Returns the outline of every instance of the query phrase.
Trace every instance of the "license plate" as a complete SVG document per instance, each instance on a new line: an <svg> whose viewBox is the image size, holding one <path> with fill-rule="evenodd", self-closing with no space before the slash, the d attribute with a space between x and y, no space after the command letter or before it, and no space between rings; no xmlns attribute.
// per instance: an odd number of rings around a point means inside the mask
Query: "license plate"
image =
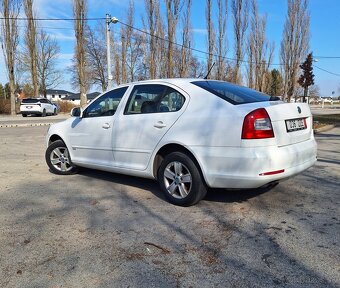
<svg viewBox="0 0 340 288"><path fill-rule="evenodd" d="M291 132L301 130L303 130L307 128L306 122L306 118L302 118L298 119L285 120L286 124L287 132Z"/></svg>
<svg viewBox="0 0 340 288"><path fill-rule="evenodd" d="M26 106L27 109L32 109L32 106Z"/></svg>

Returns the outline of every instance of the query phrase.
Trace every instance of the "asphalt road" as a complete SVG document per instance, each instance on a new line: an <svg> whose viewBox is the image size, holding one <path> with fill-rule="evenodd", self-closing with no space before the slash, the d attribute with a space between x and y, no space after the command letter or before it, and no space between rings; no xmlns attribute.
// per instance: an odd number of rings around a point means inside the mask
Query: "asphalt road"
<svg viewBox="0 0 340 288"><path fill-rule="evenodd" d="M339 246L340 216L339 210L340 198L340 127L317 136L319 160L315 166L296 177L281 183L272 190L238 191L214 190L209 192L207 198L194 207L182 208L167 204L155 181L90 170L82 170L80 174L69 176L57 176L49 172L44 160L46 127L0 128L0 287L340 287L340 250Z"/></svg>

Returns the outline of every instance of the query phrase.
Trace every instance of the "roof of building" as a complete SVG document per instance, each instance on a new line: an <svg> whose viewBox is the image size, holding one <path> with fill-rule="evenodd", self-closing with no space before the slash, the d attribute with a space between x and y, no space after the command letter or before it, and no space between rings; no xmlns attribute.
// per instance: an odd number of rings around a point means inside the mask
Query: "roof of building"
<svg viewBox="0 0 340 288"><path fill-rule="evenodd" d="M46 92L46 94L53 95L60 95L62 94L67 95L71 95L75 93L69 91L57 89L47 89Z"/></svg>
<svg viewBox="0 0 340 288"><path fill-rule="evenodd" d="M76 100L80 100L80 93L74 93L76 94L71 94L68 96L62 99L65 100L72 100L72 101ZM87 98L88 100L92 100L97 97L97 96L101 94L100 92L92 92L87 94Z"/></svg>

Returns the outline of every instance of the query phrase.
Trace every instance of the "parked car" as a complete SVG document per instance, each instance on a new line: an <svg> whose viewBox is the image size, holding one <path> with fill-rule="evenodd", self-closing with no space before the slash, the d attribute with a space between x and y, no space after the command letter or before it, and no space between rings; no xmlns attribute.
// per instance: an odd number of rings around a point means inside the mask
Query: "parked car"
<svg viewBox="0 0 340 288"><path fill-rule="evenodd" d="M47 99L45 98L26 98L21 101L20 110L21 113L24 118L28 115L40 115L44 117L47 115L57 115L58 111L58 107Z"/></svg>
<svg viewBox="0 0 340 288"><path fill-rule="evenodd" d="M225 82L199 79L167 79L145 81L122 85L101 95L83 109L74 108L71 113L73 117L51 126L47 134L46 162L53 173L65 175L75 173L78 166L149 178L157 179L167 199L172 203L185 206L193 205L205 197L208 187L223 188L255 188L276 183L304 171L316 162L316 145L312 128L312 116L308 105L304 103L285 103L277 99L250 89Z"/></svg>

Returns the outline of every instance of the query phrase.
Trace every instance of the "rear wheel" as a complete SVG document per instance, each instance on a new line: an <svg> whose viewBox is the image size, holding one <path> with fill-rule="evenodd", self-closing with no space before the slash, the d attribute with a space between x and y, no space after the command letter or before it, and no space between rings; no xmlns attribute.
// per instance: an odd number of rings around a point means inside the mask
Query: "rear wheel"
<svg viewBox="0 0 340 288"><path fill-rule="evenodd" d="M27 117L27 114L22 114L22 117Z"/></svg>
<svg viewBox="0 0 340 288"><path fill-rule="evenodd" d="M186 154L179 152L173 152L165 157L158 171L158 181L168 201L176 205L185 206L190 206L195 204L205 197L207 190L199 169L191 158Z"/></svg>
<svg viewBox="0 0 340 288"><path fill-rule="evenodd" d="M67 175L74 174L76 171L76 167L72 162L67 148L63 141L59 140L58 140L49 145L49 146L46 151L45 155L45 159L47 164L52 172L56 174L63 175Z"/></svg>

